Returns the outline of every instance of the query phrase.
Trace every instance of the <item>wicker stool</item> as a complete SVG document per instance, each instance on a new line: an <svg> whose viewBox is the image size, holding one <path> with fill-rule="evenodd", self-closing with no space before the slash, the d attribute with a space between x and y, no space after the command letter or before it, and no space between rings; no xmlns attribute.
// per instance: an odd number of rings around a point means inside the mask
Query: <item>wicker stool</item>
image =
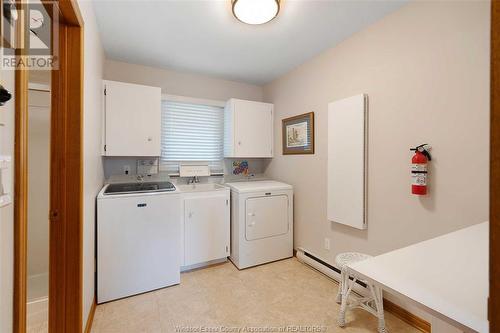
<svg viewBox="0 0 500 333"><path fill-rule="evenodd" d="M341 276L339 288L337 296L337 303L341 303L341 307L338 320L338 324L341 328L345 326L345 316L346 310L356 308L362 308L378 318L378 333L386 333L383 305L383 299L382 290L377 286L367 281L358 278L355 273L351 271L347 265L370 258L371 256L365 254L353 252L348 252L337 255L336 260L336 265L341 271ZM365 297L359 297L354 295L350 295L353 287L357 280L366 284L369 291L369 296Z"/></svg>

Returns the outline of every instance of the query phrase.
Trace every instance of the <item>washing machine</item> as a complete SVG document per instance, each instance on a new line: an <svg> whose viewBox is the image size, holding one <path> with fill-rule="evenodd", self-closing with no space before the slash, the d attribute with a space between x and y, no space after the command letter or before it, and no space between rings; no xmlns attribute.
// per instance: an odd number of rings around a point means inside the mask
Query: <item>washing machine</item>
<svg viewBox="0 0 500 333"><path fill-rule="evenodd" d="M225 183L231 190L231 249L230 260L240 269L275 261L293 256L293 189L291 185L275 181L262 180L258 181L248 181Z"/></svg>

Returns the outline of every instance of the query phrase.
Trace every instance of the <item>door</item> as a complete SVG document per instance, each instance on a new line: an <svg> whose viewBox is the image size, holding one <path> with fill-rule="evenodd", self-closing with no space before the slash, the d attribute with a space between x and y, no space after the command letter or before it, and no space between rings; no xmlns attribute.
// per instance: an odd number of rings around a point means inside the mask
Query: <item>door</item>
<svg viewBox="0 0 500 333"><path fill-rule="evenodd" d="M106 156L160 156L161 124L161 88L110 81L105 81L105 145L104 152Z"/></svg>
<svg viewBox="0 0 500 333"><path fill-rule="evenodd" d="M166 194L102 199L98 200L97 258L97 272L98 276L97 285L99 303L148 291L179 283L180 279L181 205L180 194Z"/></svg>
<svg viewBox="0 0 500 333"><path fill-rule="evenodd" d="M187 266L223 258L229 256L229 239L230 235L228 199L226 195L221 195L217 196L211 196L191 198L185 198L185 265Z"/></svg>
<svg viewBox="0 0 500 333"><path fill-rule="evenodd" d="M266 196L246 199L246 239L249 241L286 234L289 230L288 217L288 197L285 195L278 195L274 196Z"/></svg>
<svg viewBox="0 0 500 333"><path fill-rule="evenodd" d="M272 157L273 139L273 105L264 103L236 100L234 105L235 109L235 155L243 157Z"/></svg>

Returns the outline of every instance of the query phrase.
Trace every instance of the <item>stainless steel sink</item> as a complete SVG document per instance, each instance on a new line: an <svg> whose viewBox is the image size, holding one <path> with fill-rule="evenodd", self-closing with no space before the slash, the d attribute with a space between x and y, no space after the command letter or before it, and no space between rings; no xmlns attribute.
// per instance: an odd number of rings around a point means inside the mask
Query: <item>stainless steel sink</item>
<svg viewBox="0 0 500 333"><path fill-rule="evenodd" d="M224 186L219 184L213 183L207 183L203 184L197 183L195 184L177 185L177 188L182 192L199 192L218 191L226 189L228 188Z"/></svg>

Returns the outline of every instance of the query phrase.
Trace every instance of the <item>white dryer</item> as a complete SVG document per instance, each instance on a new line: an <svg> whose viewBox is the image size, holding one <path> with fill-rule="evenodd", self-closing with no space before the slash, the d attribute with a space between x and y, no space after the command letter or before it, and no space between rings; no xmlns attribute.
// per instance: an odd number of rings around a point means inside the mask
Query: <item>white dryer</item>
<svg viewBox="0 0 500 333"><path fill-rule="evenodd" d="M225 183L231 188L231 251L230 260L240 269L291 257L293 256L293 189L291 185L275 181L248 181L240 182Z"/></svg>

